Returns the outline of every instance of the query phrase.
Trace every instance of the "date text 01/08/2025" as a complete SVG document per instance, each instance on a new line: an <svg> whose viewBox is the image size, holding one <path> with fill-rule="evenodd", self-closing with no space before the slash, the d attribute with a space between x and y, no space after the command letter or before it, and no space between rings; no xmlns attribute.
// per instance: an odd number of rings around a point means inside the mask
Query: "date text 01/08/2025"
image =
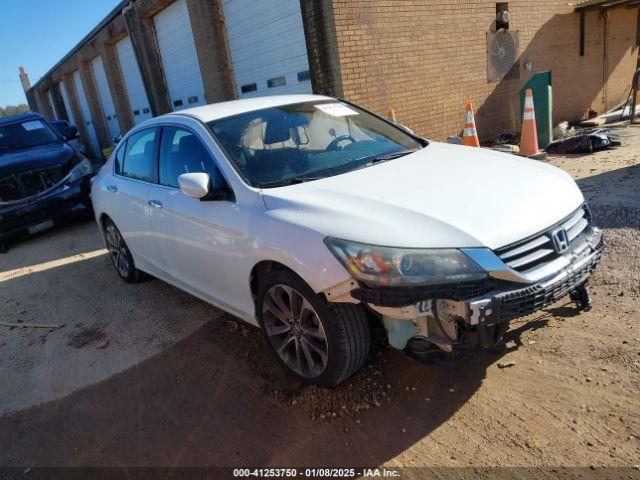
<svg viewBox="0 0 640 480"><path fill-rule="evenodd" d="M294 468L266 468L248 469L233 469L233 476L239 478L245 477L258 478L396 478L400 476L399 472L393 469L379 468L367 468L363 469L345 468L307 468L303 470L299 470Z"/></svg>

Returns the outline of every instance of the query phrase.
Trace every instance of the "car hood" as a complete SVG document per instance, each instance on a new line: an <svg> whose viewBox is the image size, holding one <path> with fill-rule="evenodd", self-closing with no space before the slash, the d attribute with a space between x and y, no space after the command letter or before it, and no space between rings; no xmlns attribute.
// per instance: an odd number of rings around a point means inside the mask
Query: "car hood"
<svg viewBox="0 0 640 480"><path fill-rule="evenodd" d="M542 162L483 149L431 142L427 147L407 156L337 176L295 185L262 190L262 194L269 214L284 220L301 224L329 236L372 244L403 247L481 247L498 248L545 230L577 209L585 199L573 179L566 172Z"/></svg>
<svg viewBox="0 0 640 480"><path fill-rule="evenodd" d="M61 143L53 143L51 144L15 151L0 151L0 178L13 174L38 168L64 164L74 155L74 150L68 145Z"/></svg>

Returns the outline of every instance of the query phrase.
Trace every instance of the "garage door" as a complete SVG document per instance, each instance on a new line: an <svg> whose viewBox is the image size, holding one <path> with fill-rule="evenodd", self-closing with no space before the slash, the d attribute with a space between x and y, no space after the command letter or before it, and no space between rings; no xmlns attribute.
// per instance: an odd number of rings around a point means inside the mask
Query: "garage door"
<svg viewBox="0 0 640 480"><path fill-rule="evenodd" d="M58 84L58 88L64 104L67 115L67 120L72 124L76 125L68 95L64 82L60 81Z"/></svg>
<svg viewBox="0 0 640 480"><path fill-rule="evenodd" d="M307 54L299 0L264 0L257 2L250 0L223 0L223 8L236 89L239 97L246 97L279 94L304 93L312 93Z"/></svg>
<svg viewBox="0 0 640 480"><path fill-rule="evenodd" d="M80 108L89 138L89 143L92 149L96 153L101 151L97 137L96 131L93 122L85 92L81 79L80 73L77 69L73 74L73 82L75 86Z"/></svg>
<svg viewBox="0 0 640 480"><path fill-rule="evenodd" d="M152 117L146 92L132 44L129 36L126 36L115 44L116 51L125 86L130 107L132 111L133 119L135 124Z"/></svg>
<svg viewBox="0 0 640 480"><path fill-rule="evenodd" d="M163 67L163 70L169 93L172 109L177 110L205 104L204 87L201 75L194 39L187 9L186 0L178 0L153 17L154 24Z"/></svg>
<svg viewBox="0 0 640 480"><path fill-rule="evenodd" d="M47 96L50 108L53 116L54 117L49 120L54 120L60 118L56 108L55 103L53 99L52 90L50 89L48 90L47 91Z"/></svg>
<svg viewBox="0 0 640 480"><path fill-rule="evenodd" d="M120 134L120 130L115 110L102 60L100 56L96 56L90 63L94 79L97 92L102 109L103 114L106 122L110 140L116 137Z"/></svg>

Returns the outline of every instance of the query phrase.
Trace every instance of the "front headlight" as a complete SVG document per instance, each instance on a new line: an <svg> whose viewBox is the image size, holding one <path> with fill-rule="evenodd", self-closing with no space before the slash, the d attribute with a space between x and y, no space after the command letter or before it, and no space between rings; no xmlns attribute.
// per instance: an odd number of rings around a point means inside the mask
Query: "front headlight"
<svg viewBox="0 0 640 480"><path fill-rule="evenodd" d="M85 176L92 174L94 170L92 163L86 158L84 158L71 169L68 177L67 182L71 183Z"/></svg>
<svg viewBox="0 0 640 480"><path fill-rule="evenodd" d="M327 237L324 242L335 256L356 279L369 283L387 286L416 285L432 285L472 281L486 278L486 273L477 263L457 249L423 249L384 247L359 243Z"/></svg>

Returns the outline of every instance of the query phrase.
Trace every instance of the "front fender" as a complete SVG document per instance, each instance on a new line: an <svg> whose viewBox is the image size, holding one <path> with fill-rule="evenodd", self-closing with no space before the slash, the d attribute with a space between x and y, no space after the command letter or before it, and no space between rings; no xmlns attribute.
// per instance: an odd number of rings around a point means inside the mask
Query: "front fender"
<svg viewBox="0 0 640 480"><path fill-rule="evenodd" d="M317 294L352 277L324 244L324 235L307 228L280 221L276 225L262 231L256 239L257 244L256 253L253 260L253 266L263 261L272 261L280 263L298 274Z"/></svg>

